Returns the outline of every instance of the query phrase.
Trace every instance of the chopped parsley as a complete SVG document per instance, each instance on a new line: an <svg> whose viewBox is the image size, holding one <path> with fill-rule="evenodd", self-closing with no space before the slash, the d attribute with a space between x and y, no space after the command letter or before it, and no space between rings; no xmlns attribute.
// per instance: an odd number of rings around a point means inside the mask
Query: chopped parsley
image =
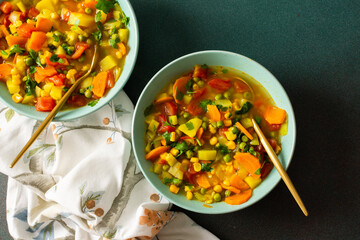
<svg viewBox="0 0 360 240"><path fill-rule="evenodd" d="M37 65L43 68L42 63L41 65L41 61L40 59L37 52L31 49L29 52L29 56L35 61Z"/></svg>
<svg viewBox="0 0 360 240"><path fill-rule="evenodd" d="M60 39L58 35L57 37L54 33L53 36L52 36L55 42L59 42Z"/></svg>
<svg viewBox="0 0 360 240"><path fill-rule="evenodd" d="M107 14L115 7L116 0L99 0L97 4L96 3L95 8L102 11Z"/></svg>
<svg viewBox="0 0 360 240"><path fill-rule="evenodd" d="M206 163L201 163L201 171L204 172L208 172L212 170L213 168L211 166L212 162L207 163L205 164Z"/></svg>
<svg viewBox="0 0 360 240"><path fill-rule="evenodd" d="M218 148L221 154L224 155L229 154L231 152L228 148L228 147L222 144L220 144Z"/></svg>
<svg viewBox="0 0 360 240"><path fill-rule="evenodd" d="M151 104L145 108L144 112L144 116L148 116L153 110L154 109L154 105L152 104Z"/></svg>
<svg viewBox="0 0 360 240"><path fill-rule="evenodd" d="M224 72L224 74L228 72L228 70L227 69L223 69L222 72L223 74Z"/></svg>
<svg viewBox="0 0 360 240"><path fill-rule="evenodd" d="M95 22L100 22L102 18L102 14L101 11L98 11L95 15Z"/></svg>
<svg viewBox="0 0 360 240"><path fill-rule="evenodd" d="M59 63L64 63L65 62L64 59L60 58L58 55L54 54L48 59L52 62L54 63L58 62Z"/></svg>
<svg viewBox="0 0 360 240"><path fill-rule="evenodd" d="M193 85L194 83L192 79L191 79L185 84L185 88L187 91L187 93L192 93L193 89Z"/></svg>
<svg viewBox="0 0 360 240"><path fill-rule="evenodd" d="M87 105L93 107L98 103L99 99L95 100L94 100L88 103Z"/></svg>
<svg viewBox="0 0 360 240"><path fill-rule="evenodd" d="M35 97L35 89L37 85L37 82L32 79L31 78L28 74L26 77L25 86L25 92L27 96L34 95Z"/></svg>
<svg viewBox="0 0 360 240"><path fill-rule="evenodd" d="M194 128L194 126L192 122L189 122L185 123L186 126L189 131L193 130Z"/></svg>
<svg viewBox="0 0 360 240"><path fill-rule="evenodd" d="M1 49L1 54L4 55L6 55L7 57L8 53L6 51L2 50Z"/></svg>
<svg viewBox="0 0 360 240"><path fill-rule="evenodd" d="M13 45L9 53L10 56L17 53L21 54L25 52L25 49L21 48L18 44L14 45Z"/></svg>
<svg viewBox="0 0 360 240"><path fill-rule="evenodd" d="M110 39L109 42L112 47L116 49L118 49L118 45L116 44L120 43L120 39L118 38L114 39Z"/></svg>
<svg viewBox="0 0 360 240"><path fill-rule="evenodd" d="M206 113L207 111L207 105L214 105L214 101L210 100L202 100L204 101L200 101L200 106Z"/></svg>
<svg viewBox="0 0 360 240"><path fill-rule="evenodd" d="M63 87L63 91L66 92L70 89L67 87Z"/></svg>
<svg viewBox="0 0 360 240"><path fill-rule="evenodd" d="M255 173L256 175L260 175L261 173L261 168L260 168L256 170Z"/></svg>
<svg viewBox="0 0 360 240"><path fill-rule="evenodd" d="M29 70L30 68L29 72L30 74L34 74L37 70L36 71L36 66L30 66Z"/></svg>
<svg viewBox="0 0 360 240"><path fill-rule="evenodd" d="M252 105L251 103L247 101L247 102L243 104L242 108L240 110L236 111L236 114L244 114L246 113L251 109Z"/></svg>
<svg viewBox="0 0 360 240"><path fill-rule="evenodd" d="M261 117L259 116L255 116L254 118L257 124L260 126L261 122Z"/></svg>
<svg viewBox="0 0 360 240"><path fill-rule="evenodd" d="M181 91L177 91L177 87L175 91L176 93L176 99L180 101L182 101L184 96L184 95Z"/></svg>
<svg viewBox="0 0 360 240"><path fill-rule="evenodd" d="M167 145L171 143L170 138L171 140L171 133L167 131L168 132L163 133L163 135L162 135L165 140Z"/></svg>
<svg viewBox="0 0 360 240"><path fill-rule="evenodd" d="M163 181L164 179L164 184L173 184L178 186L179 185L182 183L182 180L175 178L164 178Z"/></svg>
<svg viewBox="0 0 360 240"><path fill-rule="evenodd" d="M201 68L206 69L209 67L205 64L203 64L202 66L201 64Z"/></svg>

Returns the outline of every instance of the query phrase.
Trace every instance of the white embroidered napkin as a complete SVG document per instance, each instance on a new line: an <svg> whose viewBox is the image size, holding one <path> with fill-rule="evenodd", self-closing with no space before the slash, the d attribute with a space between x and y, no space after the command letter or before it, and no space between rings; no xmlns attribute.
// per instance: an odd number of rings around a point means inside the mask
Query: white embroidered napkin
<svg viewBox="0 0 360 240"><path fill-rule="evenodd" d="M219 239L195 223L184 214L169 211L171 204L157 192L145 179L138 168L131 147L130 136L133 105L123 90L115 99L95 113L72 122L55 122L50 125L13 169L8 168L10 163L25 144L39 125L39 122L19 115L0 103L0 172L9 175L7 201L7 218L10 234L16 239L127 239L178 239Z"/></svg>

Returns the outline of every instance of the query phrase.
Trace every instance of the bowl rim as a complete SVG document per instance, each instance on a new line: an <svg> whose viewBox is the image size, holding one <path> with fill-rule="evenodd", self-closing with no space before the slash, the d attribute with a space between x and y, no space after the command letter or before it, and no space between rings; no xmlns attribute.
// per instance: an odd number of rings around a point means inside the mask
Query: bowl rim
<svg viewBox="0 0 360 240"><path fill-rule="evenodd" d="M262 65L256 61L250 58L240 54L224 50L204 50L190 53L175 59L170 62L160 69L156 73L150 80L143 89L139 97L134 110L132 121L131 133L132 137L132 145L135 157L139 167L147 180L154 188L172 204L174 204L182 208L193 212L207 214L222 214L229 213L244 209L256 203L264 198L277 186L281 179L280 175L276 173L273 185L269 187L265 194L261 197L248 204L244 208L243 204L237 205L232 209L226 210L221 210L217 211L213 208L204 208L200 210L189 207L177 201L175 197L168 197L167 195L171 196L170 193L162 193L157 187L150 179L150 174L154 174L149 171L144 169L140 161L137 152L140 150L136 148L135 141L134 131L135 127L135 120L136 114L139 110L139 103L145 94L146 90L155 80L163 71L172 65L187 58L193 57L197 55L206 54L224 54L233 55L244 59L252 62L260 68L261 68L276 81L281 90L284 94L285 101L289 102L289 109L287 109L292 116L293 124L294 126L292 130L293 138L292 145L287 164L283 169L287 170L292 160L294 154L296 142L296 124L294 111L290 100L285 90L277 78L266 68Z"/></svg>
<svg viewBox="0 0 360 240"><path fill-rule="evenodd" d="M122 90L124 86L127 82L132 74L134 68L136 64L139 48L139 31L137 19L133 8L129 0L117 0L120 6L122 2L127 5L129 11L128 16L131 16L130 20L130 24L134 24L134 30L131 34L133 35L135 40L134 42L133 55L134 57L132 65L129 66L129 72L128 76L123 77L122 83L114 86L113 91L106 93L110 96L107 98L100 98L98 103L89 110L87 111L80 111L76 113L65 114L58 116L58 114L54 117L53 122L68 121L75 120L88 115L95 112L101 108L109 102ZM26 111L22 108L18 108L17 102L10 101L6 101L4 97L0 94L1 103L10 108L19 114L35 120L43 121L47 116L46 112L35 112L41 114L31 114L31 112ZM82 107L68 110L60 111L61 112L70 112L75 111L78 109L82 109L89 106L84 106ZM121 74L116 82L124 75ZM125 62L126 65L126 59Z"/></svg>

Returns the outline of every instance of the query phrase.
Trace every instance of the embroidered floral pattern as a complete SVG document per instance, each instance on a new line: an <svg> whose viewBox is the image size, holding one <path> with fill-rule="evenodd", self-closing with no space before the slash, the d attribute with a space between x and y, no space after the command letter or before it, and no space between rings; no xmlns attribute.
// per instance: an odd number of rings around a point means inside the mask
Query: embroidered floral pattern
<svg viewBox="0 0 360 240"><path fill-rule="evenodd" d="M145 224L149 227L151 227L151 236L155 236L171 219L173 215L173 213L168 211L159 211L147 209L145 207L144 211L144 215L146 216L141 216L139 220L139 224L141 225L145 225Z"/></svg>

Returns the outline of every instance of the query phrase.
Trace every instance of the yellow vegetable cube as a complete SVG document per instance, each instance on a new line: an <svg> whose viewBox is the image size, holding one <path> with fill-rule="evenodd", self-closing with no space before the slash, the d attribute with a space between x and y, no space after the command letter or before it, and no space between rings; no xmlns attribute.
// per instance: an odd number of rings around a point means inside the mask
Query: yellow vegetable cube
<svg viewBox="0 0 360 240"><path fill-rule="evenodd" d="M196 172L200 172L201 170L201 164L197 162L193 164L194 169Z"/></svg>
<svg viewBox="0 0 360 240"><path fill-rule="evenodd" d="M192 96L187 95L186 94L183 98L185 104L189 104L192 99Z"/></svg>
<svg viewBox="0 0 360 240"><path fill-rule="evenodd" d="M10 79L9 78L6 82L6 84L10 94L12 94L19 93L20 91L20 85L16 85L12 83L14 82Z"/></svg>
<svg viewBox="0 0 360 240"><path fill-rule="evenodd" d="M50 93L51 90L54 85L52 82L48 82L50 83L47 83L43 86L43 90L47 92L48 93Z"/></svg>
<svg viewBox="0 0 360 240"><path fill-rule="evenodd" d="M162 171L162 165L155 163L153 168L153 172L157 174L160 174Z"/></svg>
<svg viewBox="0 0 360 240"><path fill-rule="evenodd" d="M252 189L256 188L261 182L262 181L261 178L257 178L257 179L251 176L249 176L244 179L244 180L250 187Z"/></svg>
<svg viewBox="0 0 360 240"><path fill-rule="evenodd" d="M22 13L25 13L26 12L26 8L24 4L22 3L24 2L19 1L21 2L19 2L16 4L19 9Z"/></svg>
<svg viewBox="0 0 360 240"><path fill-rule="evenodd" d="M216 159L217 151L215 150L199 150L198 152L198 156L199 160L214 160Z"/></svg>
<svg viewBox="0 0 360 240"><path fill-rule="evenodd" d="M175 148L172 148L170 151L170 152L173 156L177 156L179 154L179 150Z"/></svg>
<svg viewBox="0 0 360 240"><path fill-rule="evenodd" d="M103 23L105 22L107 18L107 14L100 10L97 10L96 14L98 14L99 11L101 15L101 17L100 22Z"/></svg>
<svg viewBox="0 0 360 240"><path fill-rule="evenodd" d="M60 100L61 99L63 94L63 90L62 87L57 87L55 86L51 88L50 95L53 99L58 100Z"/></svg>
<svg viewBox="0 0 360 240"><path fill-rule="evenodd" d="M117 65L116 62L116 60L111 56L109 55L107 56L100 61L100 64L99 62L102 71L107 71L111 69Z"/></svg>
<svg viewBox="0 0 360 240"><path fill-rule="evenodd" d="M171 132L170 140L171 142L175 142L176 140L176 136L175 132Z"/></svg>
<svg viewBox="0 0 360 240"><path fill-rule="evenodd" d="M169 188L172 193L177 194L179 192L180 188L172 184L171 184Z"/></svg>
<svg viewBox="0 0 360 240"><path fill-rule="evenodd" d="M152 132L156 132L157 129L159 125L159 121L158 123L157 121L153 119L150 123L148 127L148 130Z"/></svg>
<svg viewBox="0 0 360 240"><path fill-rule="evenodd" d="M228 140L230 141L234 141L236 138L238 136L231 131L226 131L225 134Z"/></svg>
<svg viewBox="0 0 360 240"><path fill-rule="evenodd" d="M55 8L52 0L42 0L38 2L36 6L36 8L40 11L45 9L48 10L55 11Z"/></svg>
<svg viewBox="0 0 360 240"><path fill-rule="evenodd" d="M86 79L81 82L80 87L80 88L85 89L91 86L93 78L94 77L87 77Z"/></svg>
<svg viewBox="0 0 360 240"><path fill-rule="evenodd" d="M175 177L181 180L183 179L183 172L180 170L181 164L182 163L176 162L174 165L169 168L168 172Z"/></svg>
<svg viewBox="0 0 360 240"><path fill-rule="evenodd" d="M191 191L189 192L191 192L193 188L194 187L186 186L185 185L184 190L187 192Z"/></svg>
<svg viewBox="0 0 360 240"><path fill-rule="evenodd" d="M169 116L169 120L170 124L175 125L179 124L178 123L177 115L171 115L173 116Z"/></svg>
<svg viewBox="0 0 360 240"><path fill-rule="evenodd" d="M190 162L196 163L199 162L199 159L195 157L192 157L190 160Z"/></svg>
<svg viewBox="0 0 360 240"><path fill-rule="evenodd" d="M198 118L194 118L185 123L180 125L178 129L190 137L195 137L196 134L202 123L202 122L203 121Z"/></svg>
<svg viewBox="0 0 360 240"><path fill-rule="evenodd" d="M172 166L174 166L177 162L178 164L178 162L175 157L171 154L166 153L166 155L165 159L171 167Z"/></svg>
<svg viewBox="0 0 360 240"><path fill-rule="evenodd" d="M41 94L42 89L40 87L36 86L35 89L35 93L38 98Z"/></svg>
<svg viewBox="0 0 360 240"><path fill-rule="evenodd" d="M12 100L16 103L18 103L22 101L23 99L23 97L18 93L16 93L12 95Z"/></svg>
<svg viewBox="0 0 360 240"><path fill-rule="evenodd" d="M95 25L94 19L95 18L91 16L84 13L71 12L68 23L70 25L80 26L85 27L91 27L94 23Z"/></svg>
<svg viewBox="0 0 360 240"><path fill-rule="evenodd" d="M129 34L129 30L127 29L120 29L119 32L120 41L126 43L128 42Z"/></svg>
<svg viewBox="0 0 360 240"><path fill-rule="evenodd" d="M190 191L189 190L186 194L186 198L189 200L191 200L193 197L193 193Z"/></svg>
<svg viewBox="0 0 360 240"><path fill-rule="evenodd" d="M22 104L32 104L34 101L35 97L32 95L25 95L23 101L22 99Z"/></svg>

